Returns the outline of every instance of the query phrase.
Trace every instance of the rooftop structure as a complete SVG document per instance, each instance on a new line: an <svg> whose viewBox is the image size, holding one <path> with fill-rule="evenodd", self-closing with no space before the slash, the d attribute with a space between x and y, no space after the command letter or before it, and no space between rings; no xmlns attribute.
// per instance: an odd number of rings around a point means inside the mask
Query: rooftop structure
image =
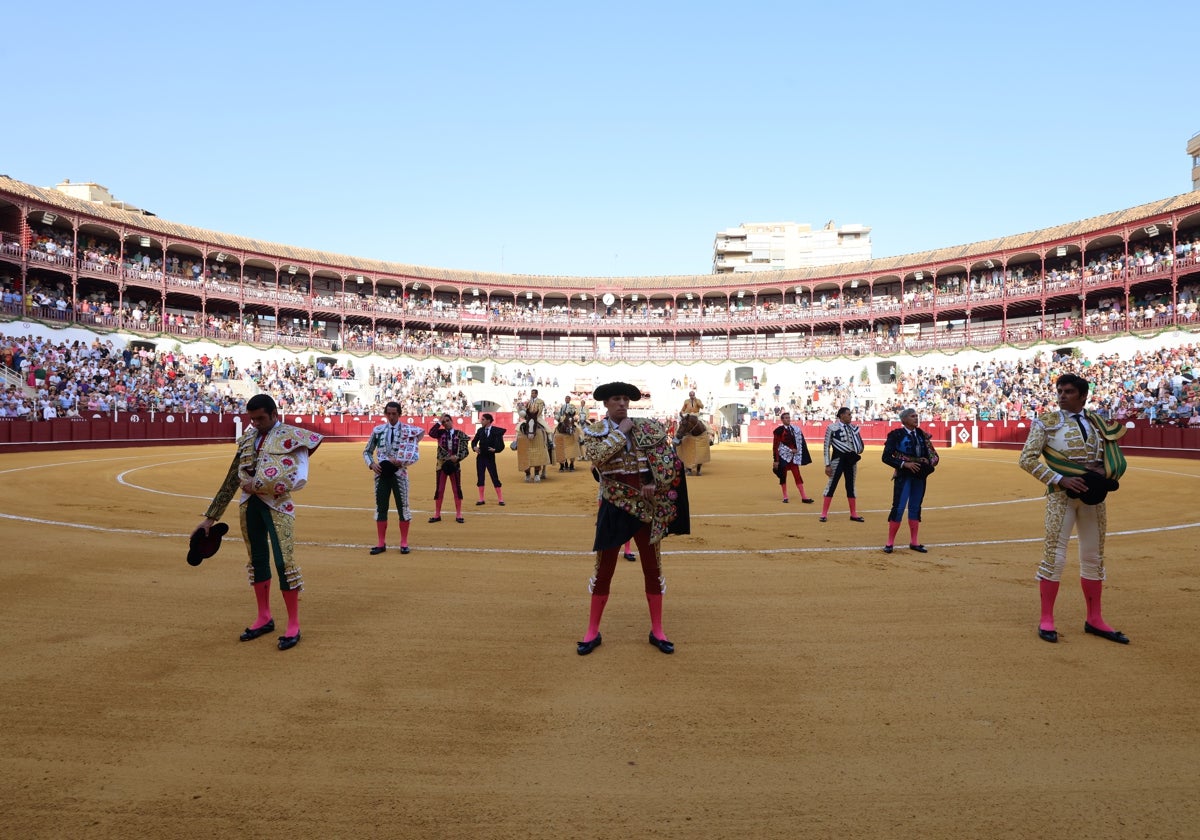
<svg viewBox="0 0 1200 840"><path fill-rule="evenodd" d="M814 231L810 225L791 222L768 222L744 223L717 233L714 244L713 274L725 274L825 266L871 259L870 228L857 224L847 224L838 229L831 220L822 229Z"/></svg>
<svg viewBox="0 0 1200 840"><path fill-rule="evenodd" d="M133 205L117 200L105 186L93 182L79 183L72 183L68 178L52 188L66 195L79 200L133 213L153 215Z"/></svg>

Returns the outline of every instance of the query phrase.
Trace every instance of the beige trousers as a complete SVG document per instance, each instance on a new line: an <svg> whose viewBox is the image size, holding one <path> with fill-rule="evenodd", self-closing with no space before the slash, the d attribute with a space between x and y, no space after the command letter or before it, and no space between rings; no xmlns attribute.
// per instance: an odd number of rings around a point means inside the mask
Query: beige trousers
<svg viewBox="0 0 1200 840"><path fill-rule="evenodd" d="M1088 505L1059 491L1049 495L1046 502L1044 555L1038 569L1037 578L1060 582L1065 567L1068 544L1073 529L1078 531L1080 574L1083 579L1105 580L1104 555L1104 544L1106 529L1106 508L1104 503Z"/></svg>

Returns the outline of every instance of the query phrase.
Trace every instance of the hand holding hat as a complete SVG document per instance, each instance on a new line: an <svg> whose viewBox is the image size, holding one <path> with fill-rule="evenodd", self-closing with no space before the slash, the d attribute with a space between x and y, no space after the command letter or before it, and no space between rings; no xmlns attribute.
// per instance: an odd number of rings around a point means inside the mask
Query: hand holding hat
<svg viewBox="0 0 1200 840"><path fill-rule="evenodd" d="M192 566L199 566L203 560L214 555L219 550L222 538L227 534L229 527L226 523L217 522L206 528L204 524L212 522L207 519L191 534L187 563Z"/></svg>
<svg viewBox="0 0 1200 840"><path fill-rule="evenodd" d="M1108 493L1118 490L1120 486L1118 481L1107 477L1099 472L1089 471L1076 478L1082 479L1087 489L1081 492L1063 487L1064 492L1071 498L1078 498L1086 505L1095 505L1104 501Z"/></svg>

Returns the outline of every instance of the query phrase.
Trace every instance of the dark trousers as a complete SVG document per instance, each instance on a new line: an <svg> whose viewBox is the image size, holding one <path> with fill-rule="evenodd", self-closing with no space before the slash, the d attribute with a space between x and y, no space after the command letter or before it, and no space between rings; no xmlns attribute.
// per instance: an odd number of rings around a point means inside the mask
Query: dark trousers
<svg viewBox="0 0 1200 840"><path fill-rule="evenodd" d="M285 569L284 549L283 540L290 540L291 534L281 535L276 527L272 509L257 496L251 496L243 509L243 528L253 573L253 584L272 580L271 567L273 562L278 574L281 591L288 591L291 587ZM290 542L286 548L291 548Z"/></svg>
<svg viewBox="0 0 1200 840"><path fill-rule="evenodd" d="M889 521L900 522L907 506L908 520L920 522L921 518L921 508L926 489L926 476L901 475L894 480L892 507L888 517Z"/></svg>
<svg viewBox="0 0 1200 840"><path fill-rule="evenodd" d="M477 479L477 487L485 487L485 470L490 476L493 487L500 488L502 485L499 479L494 454L486 459L483 454L477 455L476 459Z"/></svg>
<svg viewBox="0 0 1200 840"><path fill-rule="evenodd" d="M823 496L832 497L841 478L845 476L845 486L847 498L852 499L856 498L855 483L857 460L852 463L848 463L848 459L841 457L831 459L834 470L828 481Z"/></svg>
<svg viewBox="0 0 1200 840"><path fill-rule="evenodd" d="M380 475L375 478L376 522L387 522L391 497L394 498L397 510L401 521L406 520L407 497L400 485L399 472L389 476Z"/></svg>

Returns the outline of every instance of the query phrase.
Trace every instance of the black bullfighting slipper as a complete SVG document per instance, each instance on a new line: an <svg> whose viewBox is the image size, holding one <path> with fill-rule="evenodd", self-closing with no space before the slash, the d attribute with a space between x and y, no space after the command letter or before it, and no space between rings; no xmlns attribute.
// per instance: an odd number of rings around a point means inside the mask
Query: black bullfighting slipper
<svg viewBox="0 0 1200 840"><path fill-rule="evenodd" d="M1046 630L1038 628L1038 637L1047 642L1054 643L1058 643L1058 635L1056 630Z"/></svg>
<svg viewBox="0 0 1200 840"><path fill-rule="evenodd" d="M623 558L628 561L636 561L636 556L632 553L624 553Z"/></svg>
<svg viewBox="0 0 1200 840"><path fill-rule="evenodd" d="M816 500L809 498L805 498L801 500L803 504L814 504Z"/></svg>
<svg viewBox="0 0 1200 840"><path fill-rule="evenodd" d="M481 506L486 504L486 502L481 500L482 501L478 501L474 504L477 506Z"/></svg>
<svg viewBox="0 0 1200 840"><path fill-rule="evenodd" d="M893 545L885 545L883 548L884 553L888 553L889 554L893 553L894 549Z"/></svg>
<svg viewBox="0 0 1200 840"><path fill-rule="evenodd" d="M827 517L825 516L821 516L818 521L823 523L827 521Z"/></svg>
<svg viewBox="0 0 1200 840"><path fill-rule="evenodd" d="M456 522L462 525L465 521L465 519L461 517L456 517Z"/></svg>
<svg viewBox="0 0 1200 840"><path fill-rule="evenodd" d="M789 503L789 499L788 498L784 498L783 500L782 498L782 503Z"/></svg>
<svg viewBox="0 0 1200 840"><path fill-rule="evenodd" d="M429 517L428 522L433 523L439 522L441 521L441 517L439 516Z"/></svg>
<svg viewBox="0 0 1200 840"><path fill-rule="evenodd" d="M858 522L860 523L865 522L865 518L861 517L851 516L850 519L851 521Z"/></svg>
<svg viewBox="0 0 1200 840"><path fill-rule="evenodd" d="M654 636L653 632L649 632L649 643L665 654L674 654L674 647L673 643L667 640L659 639Z"/></svg>
<svg viewBox="0 0 1200 840"><path fill-rule="evenodd" d="M278 637L278 649L282 651L290 649L296 646L301 639L301 635L298 631L295 636L282 636Z"/></svg>
<svg viewBox="0 0 1200 840"><path fill-rule="evenodd" d="M370 549L370 555L374 556L386 552L386 546L375 546Z"/></svg>
<svg viewBox="0 0 1200 840"><path fill-rule="evenodd" d="M1097 628L1085 622L1085 633L1099 636L1114 642L1122 644L1129 644L1130 640L1126 635L1119 631L1114 630L1108 631Z"/></svg>
<svg viewBox="0 0 1200 840"><path fill-rule="evenodd" d="M922 544L910 544L909 546L910 550L915 551L921 553L927 553L926 547Z"/></svg>
<svg viewBox="0 0 1200 840"><path fill-rule="evenodd" d="M410 553L411 549L407 546L402 546L400 549L400 553L405 555Z"/></svg>
<svg viewBox="0 0 1200 840"><path fill-rule="evenodd" d="M503 501L499 501L498 504L500 506L505 506L506 503Z"/></svg>
<svg viewBox="0 0 1200 840"><path fill-rule="evenodd" d="M246 628L244 632L240 637L240 641L248 641L256 639L261 636L274 631L275 627L274 621L270 620L265 624L258 628Z"/></svg>
<svg viewBox="0 0 1200 840"><path fill-rule="evenodd" d="M589 641L581 641L577 642L577 654L583 656L589 654L601 645L602 639L599 633L595 638Z"/></svg>

